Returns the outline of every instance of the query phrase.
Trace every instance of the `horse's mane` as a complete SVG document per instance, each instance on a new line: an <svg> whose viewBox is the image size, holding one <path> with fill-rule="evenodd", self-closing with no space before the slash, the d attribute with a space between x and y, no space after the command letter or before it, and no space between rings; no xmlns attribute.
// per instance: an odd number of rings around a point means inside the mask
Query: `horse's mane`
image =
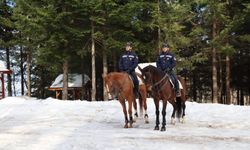
<svg viewBox="0 0 250 150"><path fill-rule="evenodd" d="M153 65L149 65L144 68L143 69L144 72L150 72L154 74L158 74L162 76L162 75L166 74L164 72L158 69L154 66Z"/></svg>

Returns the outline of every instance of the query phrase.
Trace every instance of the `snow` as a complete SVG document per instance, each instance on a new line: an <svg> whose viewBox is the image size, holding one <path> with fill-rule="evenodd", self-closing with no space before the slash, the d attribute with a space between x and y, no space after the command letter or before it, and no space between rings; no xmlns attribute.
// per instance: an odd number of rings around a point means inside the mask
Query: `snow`
<svg viewBox="0 0 250 150"><path fill-rule="evenodd" d="M4 62L5 61L0 60L0 71L8 71L8 68L7 70Z"/></svg>
<svg viewBox="0 0 250 150"><path fill-rule="evenodd" d="M123 129L124 118L120 104L117 100L102 102L72 101L63 101L50 98L43 100L37 100L36 98L22 97L9 97L0 101L0 149L3 150L63 150L118 150L130 150L134 149L139 150L149 150L154 149L161 150L165 149L172 150L183 149L187 150L202 149L206 150L215 149L225 150L227 149L234 150L238 149L245 150L249 149L250 143L250 106L241 106L214 104L200 104L193 102L187 102L186 117L186 123L182 124L177 122L175 126L170 124L170 115L173 107L169 104L167 110L167 128L166 132L154 131L155 121L155 112L153 100L149 98L148 103L149 124L145 124L142 118L138 119L133 128Z"/></svg>
<svg viewBox="0 0 250 150"><path fill-rule="evenodd" d="M69 75L68 86L69 88L74 87L82 87L82 75L80 74L69 74L68 77ZM62 88L63 86L63 74L60 74L55 80L53 83L50 88ZM90 79L87 75L84 75L84 84L86 84Z"/></svg>

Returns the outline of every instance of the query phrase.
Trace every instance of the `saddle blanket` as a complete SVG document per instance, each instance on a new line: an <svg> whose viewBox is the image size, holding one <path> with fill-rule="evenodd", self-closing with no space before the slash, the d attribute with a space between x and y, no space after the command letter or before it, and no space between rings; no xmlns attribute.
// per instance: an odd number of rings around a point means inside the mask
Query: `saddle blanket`
<svg viewBox="0 0 250 150"><path fill-rule="evenodd" d="M137 75L137 78L139 82L139 85L143 85L144 84L142 79ZM129 75L130 80L133 81L132 77ZM133 84L134 84L134 82L132 82ZM133 85L133 86L134 86L134 85Z"/></svg>
<svg viewBox="0 0 250 150"><path fill-rule="evenodd" d="M179 89L183 89L183 87L180 81L178 80L179 85ZM170 82L174 88L174 86L173 81L171 79Z"/></svg>

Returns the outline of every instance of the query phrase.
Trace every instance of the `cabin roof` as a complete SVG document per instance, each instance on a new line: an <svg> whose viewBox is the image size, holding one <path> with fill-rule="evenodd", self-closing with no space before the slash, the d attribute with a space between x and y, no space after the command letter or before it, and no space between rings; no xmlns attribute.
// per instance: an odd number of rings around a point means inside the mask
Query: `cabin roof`
<svg viewBox="0 0 250 150"><path fill-rule="evenodd" d="M68 74L68 87L71 88L77 88L82 87L82 76L81 74L73 73L72 74ZM54 89L58 88L62 88L63 86L63 74L61 74L57 76L55 80L50 87L50 88L54 88ZM84 86L90 79L85 73L84 76Z"/></svg>

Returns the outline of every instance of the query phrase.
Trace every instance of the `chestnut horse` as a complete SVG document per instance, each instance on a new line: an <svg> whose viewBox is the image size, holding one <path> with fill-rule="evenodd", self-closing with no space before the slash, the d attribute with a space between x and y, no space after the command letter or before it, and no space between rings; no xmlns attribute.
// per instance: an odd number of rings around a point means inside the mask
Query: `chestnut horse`
<svg viewBox="0 0 250 150"><path fill-rule="evenodd" d="M104 82L105 86L107 90L107 92L113 96L117 96L119 101L120 102L122 106L125 119L125 123L124 128L132 127L133 122L134 122L132 114L132 105L133 105L136 112L135 113L135 117L138 117L136 100L133 91L133 82L132 80L127 73L123 72L112 72L108 74L107 75L107 76L102 75ZM145 84L141 84L143 85L139 85L139 97L140 111L140 115L142 115L143 113L142 106L144 107L145 115L144 114L145 121L145 123L148 123L148 119L147 108L146 99L147 93ZM128 103L128 112L127 114L126 103L125 103L127 99ZM128 118L128 113L129 115L129 121Z"/></svg>
<svg viewBox="0 0 250 150"><path fill-rule="evenodd" d="M178 77L179 82L180 81L183 88L179 90L181 90L181 97L176 98L175 91L172 87L168 74L162 71L151 65L148 66L142 69L139 66L139 69L142 73L143 78L147 88L147 90L151 91L152 96L154 100L156 111L156 123L155 130L159 130L159 123L160 125L159 116L159 101L161 100L163 101L162 114L162 126L161 131L165 131L167 129L165 128L166 122L166 117L165 119L166 113L167 101L171 103L173 107L173 110L171 118L171 123L175 124L175 114L177 109L177 117L181 120L182 124L184 122L185 112L186 104L185 106L186 96L186 84L182 77Z"/></svg>

